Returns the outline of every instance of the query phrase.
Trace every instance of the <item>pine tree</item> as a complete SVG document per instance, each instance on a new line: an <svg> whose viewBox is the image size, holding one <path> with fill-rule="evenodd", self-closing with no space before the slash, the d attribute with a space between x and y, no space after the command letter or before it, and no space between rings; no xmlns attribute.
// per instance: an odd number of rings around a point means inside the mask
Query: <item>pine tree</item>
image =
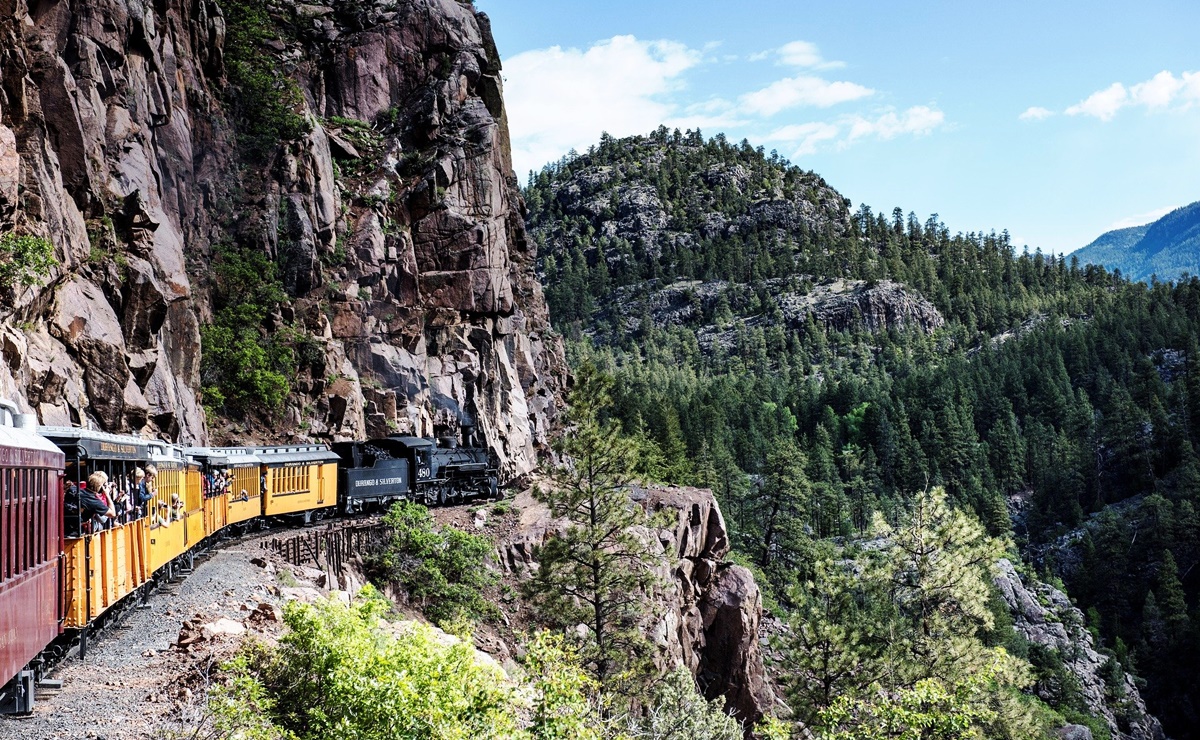
<svg viewBox="0 0 1200 740"><path fill-rule="evenodd" d="M1169 550L1164 550L1162 557L1162 561L1158 572L1156 594L1169 641L1173 646L1186 642L1189 636L1191 627L1184 590L1180 581L1178 569L1174 556Z"/></svg>
<svg viewBox="0 0 1200 740"><path fill-rule="evenodd" d="M651 522L644 509L631 500L627 486L636 463L636 448L621 435L618 421L605 416L611 405L612 378L599 372L593 364L585 363L576 372L567 421L570 427L558 446L566 462L552 472L552 485L537 489L536 497L548 507L552 516L567 520L566 531L548 540L538 551L539 570L527 584L527 592L548 619L564 626L586 625L589 631L580 656L605 691L626 691L636 686L649 647L641 627L647 610L648 590L657 582L653 570L665 561L658 540L645 534Z"/></svg>
<svg viewBox="0 0 1200 740"><path fill-rule="evenodd" d="M789 440L780 440L769 454L759 502L762 537L759 564L765 568L771 568L776 560L781 558L785 561L784 570L789 569L786 564L793 561L801 531L797 531L807 519L805 513L811 493L809 481L804 471L805 458L794 443Z"/></svg>
<svg viewBox="0 0 1200 740"><path fill-rule="evenodd" d="M906 656L898 661L896 676L906 685L924 678L937 678L952 682L979 668L988 660L978 635L991 627L993 618L988 606L991 590L991 572L1003 549L1000 541L989 537L979 522L970 515L950 507L941 488L919 493L908 512L894 528L877 518L876 534L889 542L880 564L890 576L895 600L900 605L904 629L896 638Z"/></svg>

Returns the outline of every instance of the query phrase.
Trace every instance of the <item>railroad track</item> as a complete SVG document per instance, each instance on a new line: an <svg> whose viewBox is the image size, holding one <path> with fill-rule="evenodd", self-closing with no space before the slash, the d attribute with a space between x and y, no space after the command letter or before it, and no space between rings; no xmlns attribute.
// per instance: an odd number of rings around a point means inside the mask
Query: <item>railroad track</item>
<svg viewBox="0 0 1200 740"><path fill-rule="evenodd" d="M281 557L290 564L300 566L310 564L321 567L327 564L337 570L354 554L383 542L387 529L379 515L356 515L311 525L256 522L259 526L218 534L205 540L178 560L167 565L148 581L98 618L86 629L64 633L42 652L38 690L57 690L62 686L55 676L60 667L71 658L86 659L87 650L121 629L127 616L137 610L148 608L153 597L175 595L183 582L197 567L223 550L261 538L260 547ZM264 533L277 528L281 531L276 535L264 538Z"/></svg>

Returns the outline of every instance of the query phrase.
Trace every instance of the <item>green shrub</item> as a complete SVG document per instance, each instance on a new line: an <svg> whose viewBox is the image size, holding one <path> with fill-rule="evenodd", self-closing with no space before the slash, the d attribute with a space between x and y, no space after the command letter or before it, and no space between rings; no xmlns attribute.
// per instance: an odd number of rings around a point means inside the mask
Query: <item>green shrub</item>
<svg viewBox="0 0 1200 740"><path fill-rule="evenodd" d="M54 256L54 248L50 241L45 238L27 235L10 234L0 235L0 287L7 291L17 287L23 287L35 284L59 263Z"/></svg>
<svg viewBox="0 0 1200 740"><path fill-rule="evenodd" d="M478 662L470 642L444 644L431 628L415 625L409 630L392 630L380 620L388 605L371 589L365 599L349 607L332 600L306 605L293 602L286 607L284 620L288 629L276 649L254 644L225 666L224 686L211 693L209 708L225 725L231 737L269 739L352 738L356 740L486 740L518 737L516 703L500 669Z"/></svg>
<svg viewBox="0 0 1200 740"><path fill-rule="evenodd" d="M736 721L724 714L717 702L706 702L696 691L692 676L681 668L661 682L642 711L632 714L616 709L583 668L569 637L541 631L526 641L522 679L510 679L493 664L479 661L470 640L450 641L424 625L390 625L382 619L389 606L369 585L352 606L328 599L309 605L292 602L284 611L285 632L275 647L252 641L221 667L217 682L209 689L204 719L187 737L236 738L243 740L312 740L328 738L367 740L738 740L743 734ZM765 737L780 740L787 736L769 724L759 726Z"/></svg>
<svg viewBox="0 0 1200 740"><path fill-rule="evenodd" d="M464 619L476 619L491 615L496 608L484 599L481 591L497 582L494 573L485 567L485 561L493 546L487 538L466 533L449 526L437 528L430 513L424 506L408 502L401 502L394 505L383 521L392 529L389 543L383 554L371 559L367 564L375 578L400 585L412 600L435 623L447 625Z"/></svg>
<svg viewBox="0 0 1200 740"><path fill-rule="evenodd" d="M223 5L227 27L225 49L226 72L229 84L225 92L242 151L257 159L266 159L281 142L298 140L308 134L312 127L308 118L297 111L304 108L304 97L297 83L285 74L278 60L263 49L263 43L278 38L276 26L263 4L249 0L224 0Z"/></svg>
<svg viewBox="0 0 1200 740"><path fill-rule="evenodd" d="M270 335L264 328L264 321L286 298L275 264L265 254L246 248L224 246L218 248L213 267L215 281L213 293L214 319L212 324L201 328L203 353L201 367L205 404L210 410L225 409L238 413L279 409L291 391L290 379L296 374L298 347L306 360L312 360L316 354L306 342L312 339L289 330Z"/></svg>

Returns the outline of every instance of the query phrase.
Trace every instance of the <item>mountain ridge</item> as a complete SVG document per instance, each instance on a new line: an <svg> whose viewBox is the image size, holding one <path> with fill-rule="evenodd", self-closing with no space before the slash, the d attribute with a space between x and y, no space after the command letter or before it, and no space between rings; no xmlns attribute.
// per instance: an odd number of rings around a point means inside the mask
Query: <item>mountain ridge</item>
<svg viewBox="0 0 1200 740"><path fill-rule="evenodd" d="M1161 280L1179 280L1185 273L1193 275L1200 274L1200 200L1177 209L1148 224L1109 231L1071 255L1083 263L1100 264L1112 270L1120 270L1125 277L1137 281L1145 281L1154 276Z"/></svg>

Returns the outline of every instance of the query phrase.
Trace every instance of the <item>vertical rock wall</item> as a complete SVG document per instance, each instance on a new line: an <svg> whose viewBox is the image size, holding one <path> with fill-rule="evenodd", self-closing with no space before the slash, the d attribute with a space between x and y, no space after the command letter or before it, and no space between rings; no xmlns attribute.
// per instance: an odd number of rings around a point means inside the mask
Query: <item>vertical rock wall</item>
<svg viewBox="0 0 1200 740"><path fill-rule="evenodd" d="M519 189L512 174L498 59L486 16L455 0L341 0L325 5L266 3L278 36L266 50L300 87L311 132L300 141L282 143L266 163L242 159L226 110L224 40L231 21L214 0L0 0L0 233L14 229L51 238L60 265L39 284L7 297L0 309L0 396L14 397L48 424L84 424L187 441L345 439L399 432L426 433L472 421L512 475L530 471L555 417L565 373L561 344L552 335L523 222ZM210 321L211 260L215 244L246 243L269 254L278 264L289 299L266 329L286 327L314 338L322 356L300 368L284 411L252 422L218 419L210 431L201 404L201 325Z"/></svg>

